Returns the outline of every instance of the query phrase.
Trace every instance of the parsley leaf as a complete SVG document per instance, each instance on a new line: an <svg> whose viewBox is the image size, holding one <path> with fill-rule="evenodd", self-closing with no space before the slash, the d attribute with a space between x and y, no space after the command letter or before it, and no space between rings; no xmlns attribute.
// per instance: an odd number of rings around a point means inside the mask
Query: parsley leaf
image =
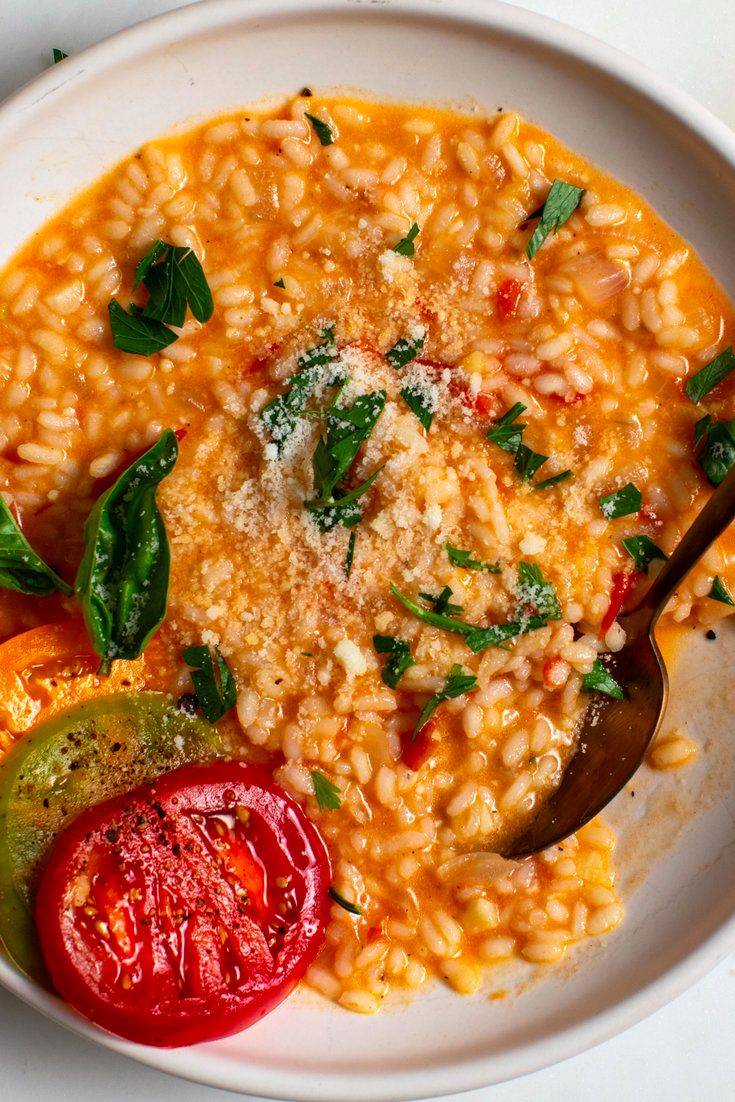
<svg viewBox="0 0 735 1102"><path fill-rule="evenodd" d="M354 915L358 916L362 916L363 912L361 908L356 904L349 901L337 891L338 890L331 885L328 890L329 894L336 903L345 910Z"/></svg>
<svg viewBox="0 0 735 1102"><path fill-rule="evenodd" d="M727 605L735 607L735 602L719 576L715 576L713 580L712 586L708 596L712 599Z"/></svg>
<svg viewBox="0 0 735 1102"><path fill-rule="evenodd" d="M470 551L460 549L447 542L444 546L451 564L469 570L485 571L492 574L500 574L500 566L498 562L492 563L487 563L471 557Z"/></svg>
<svg viewBox="0 0 735 1102"><path fill-rule="evenodd" d="M647 572L650 563L655 560L666 560L667 556L647 535L640 535L625 539L621 542L631 556L638 571Z"/></svg>
<svg viewBox="0 0 735 1102"><path fill-rule="evenodd" d="M697 458L712 486L718 486L735 463L735 420L720 422L713 421L709 414L695 424L695 448L698 448Z"/></svg>
<svg viewBox="0 0 735 1102"><path fill-rule="evenodd" d="M408 257L413 257L415 253L414 241L420 231L419 226L414 222L406 235L393 247L393 251L401 255Z"/></svg>
<svg viewBox="0 0 735 1102"><path fill-rule="evenodd" d="M428 433L431 426L435 409L431 396L422 386L414 384L409 384L400 391L401 396Z"/></svg>
<svg viewBox="0 0 735 1102"><path fill-rule="evenodd" d="M557 620L561 618L561 608L553 585L544 578L538 565L520 561L518 568L518 578L516 591L519 602L524 606L529 606L546 620Z"/></svg>
<svg viewBox="0 0 735 1102"><path fill-rule="evenodd" d="M443 688L428 700L422 709L412 733L413 741L429 721L440 704L449 699L453 699L472 691L477 687L477 677L464 673L461 665L455 663L451 668Z"/></svg>
<svg viewBox="0 0 735 1102"><path fill-rule="evenodd" d="M569 218L579 205L586 190L556 179L552 184L548 195L542 209L540 219L526 247L526 253L529 259L533 259L541 246L550 234L556 234L559 229Z"/></svg>
<svg viewBox="0 0 735 1102"><path fill-rule="evenodd" d="M435 612L448 615L454 615L462 611L462 606L449 602L453 592L449 586L444 586L441 592L437 596L426 592L419 592L420 597L433 606Z"/></svg>
<svg viewBox="0 0 735 1102"><path fill-rule="evenodd" d="M685 388L687 395L694 404L698 404L701 399L728 376L735 368L735 354L731 345L723 351L723 352L688 379Z"/></svg>
<svg viewBox="0 0 735 1102"><path fill-rule="evenodd" d="M629 483L620 489L608 495L599 498L599 504L603 515L608 519L618 518L637 513L641 510L642 502L642 494L633 483Z"/></svg>
<svg viewBox="0 0 735 1102"><path fill-rule="evenodd" d="M317 770L312 770L310 775L312 780L315 798L321 811L334 811L340 809L341 805L340 795L342 790Z"/></svg>
<svg viewBox="0 0 735 1102"><path fill-rule="evenodd" d="M553 476L534 484L532 488L535 490L544 490L552 487L573 477L573 471L566 469Z"/></svg>
<svg viewBox="0 0 735 1102"><path fill-rule="evenodd" d="M345 576L349 578L352 569L356 540L356 534L353 530L349 535L348 545L344 567Z"/></svg>
<svg viewBox="0 0 735 1102"><path fill-rule="evenodd" d="M500 418L494 421L494 425L486 434L488 440L507 452L515 455L521 443L523 431L527 426L523 424L516 424L517 418L525 412L527 407L518 402Z"/></svg>
<svg viewBox="0 0 735 1102"><path fill-rule="evenodd" d="M57 64L68 57L69 55L58 48L54 47L52 50L53 65Z"/></svg>
<svg viewBox="0 0 735 1102"><path fill-rule="evenodd" d="M321 145L326 147L333 144L334 140L331 128L327 123L310 113L305 113L305 116L309 121Z"/></svg>
<svg viewBox="0 0 735 1102"><path fill-rule="evenodd" d="M400 338L385 354L390 366L397 370L407 365L415 359L422 352L426 338L425 331L422 335L414 339L408 338Z"/></svg>
<svg viewBox="0 0 735 1102"><path fill-rule="evenodd" d="M274 281L273 286L277 287L281 289L285 289L285 282L282 276L279 280Z"/></svg>
<svg viewBox="0 0 735 1102"><path fill-rule="evenodd" d="M218 646L215 646L216 668L209 645L203 644L186 648L183 652L183 659L191 668L191 678L204 715L210 723L214 723L235 707L237 699L235 680Z"/></svg>
<svg viewBox="0 0 735 1102"><path fill-rule="evenodd" d="M288 381L288 389L269 402L261 412L261 419L273 442L277 444L280 450L295 428L299 417L305 409L312 390L323 374L323 368L331 366L336 358L334 335L331 326L322 330L320 344L302 353L297 362L297 371ZM343 381L341 377L330 375L327 380L329 386Z"/></svg>
<svg viewBox="0 0 735 1102"><path fill-rule="evenodd" d="M380 675L384 683L393 689L397 688L398 683L403 675L415 662L410 651L410 646L408 642L399 638L375 634L373 638L373 644L377 653L389 655Z"/></svg>
<svg viewBox="0 0 735 1102"><path fill-rule="evenodd" d="M617 700L623 700L624 696L622 688L615 678L605 669L600 660L596 659L591 671L583 677L581 691L590 692L595 691L611 697Z"/></svg>
<svg viewBox="0 0 735 1102"><path fill-rule="evenodd" d="M320 529L326 532L339 523L349 528L359 521L361 515L358 500L369 488L382 469L382 465L362 483L346 494L340 495L337 487L354 462L361 444L368 438L383 411L387 393L382 390L358 396L350 408L333 408L327 412L327 426L326 437L320 437L313 458L314 485L316 497L305 504Z"/></svg>
<svg viewBox="0 0 735 1102"><path fill-rule="evenodd" d="M523 443L521 441L515 455L515 467L523 481L530 481L541 466L546 463L549 457L540 453L535 452Z"/></svg>
<svg viewBox="0 0 735 1102"><path fill-rule="evenodd" d="M120 350L133 354L147 356L163 349L178 339L178 334L159 321L145 317L140 309L131 305L129 314L114 298L107 304L114 346Z"/></svg>
<svg viewBox="0 0 735 1102"><path fill-rule="evenodd" d="M57 591L70 596L74 592L33 550L18 526L2 496L0 496L0 587L35 596L45 596Z"/></svg>

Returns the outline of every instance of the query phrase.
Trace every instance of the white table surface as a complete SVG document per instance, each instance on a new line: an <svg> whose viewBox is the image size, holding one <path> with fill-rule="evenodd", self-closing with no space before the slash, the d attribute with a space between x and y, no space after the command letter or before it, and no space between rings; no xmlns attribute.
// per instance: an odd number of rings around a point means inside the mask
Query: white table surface
<svg viewBox="0 0 735 1102"><path fill-rule="evenodd" d="M673 1003L619 1037L562 1064L511 1083L461 1096L471 1102L586 1102L592 1096L595 1102L695 1102L722 1102L735 1097L735 1047L731 1041L735 1014L735 958L731 958ZM629 53L692 94L734 128L735 3L728 0L568 0L525 0L524 6L578 27ZM151 1102L225 1102L232 1095L177 1080L133 1063L67 1033L0 990L0 1098L9 1102L100 1102L128 1102L133 1096ZM41 71L48 63L52 45L73 53L139 20L184 5L173 0L0 0L1 98Z"/></svg>

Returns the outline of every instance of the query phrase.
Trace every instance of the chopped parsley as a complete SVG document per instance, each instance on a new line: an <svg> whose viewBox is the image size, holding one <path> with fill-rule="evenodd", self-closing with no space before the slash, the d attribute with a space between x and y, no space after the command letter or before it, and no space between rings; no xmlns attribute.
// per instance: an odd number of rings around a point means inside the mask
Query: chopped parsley
<svg viewBox="0 0 735 1102"><path fill-rule="evenodd" d="M433 418L434 410L433 402L430 396L421 385L409 384L400 391L401 396L426 430L430 429Z"/></svg>
<svg viewBox="0 0 735 1102"><path fill-rule="evenodd" d="M702 398L727 377L735 368L735 354L731 345L720 354L687 380L685 387L686 394L694 404L698 404Z"/></svg>
<svg viewBox="0 0 735 1102"><path fill-rule="evenodd" d="M561 618L561 608L553 585L544 578L538 565L520 561L518 568L518 576L516 592L518 599L522 606L529 607L546 620L557 620Z"/></svg>
<svg viewBox="0 0 735 1102"><path fill-rule="evenodd" d="M541 453L535 452L521 441L515 455L515 466L522 480L530 482L540 467L547 462L549 457Z"/></svg>
<svg viewBox="0 0 735 1102"><path fill-rule="evenodd" d="M413 741L429 721L440 704L447 700L456 698L474 690L477 686L477 679L474 675L466 674L460 664L454 664L451 668L442 690L433 695L425 704L420 713L412 733Z"/></svg>
<svg viewBox="0 0 735 1102"><path fill-rule="evenodd" d="M356 533L353 531L350 533L345 561L344 570L345 576L349 577L352 569L356 540Z"/></svg>
<svg viewBox="0 0 735 1102"><path fill-rule="evenodd" d="M611 697L617 700L623 700L624 696L622 688L615 678L605 669L600 660L596 659L591 671L583 677L581 691L590 692L595 691Z"/></svg>
<svg viewBox="0 0 735 1102"><path fill-rule="evenodd" d="M210 723L214 723L225 715L236 705L236 683L229 668L218 647L214 648L216 660L216 670L209 645L203 644L186 648L183 652L183 659L191 668L191 679L203 713Z"/></svg>
<svg viewBox="0 0 735 1102"><path fill-rule="evenodd" d="M285 442L295 429L299 416L305 411L307 403L313 389L324 373L323 369L332 366L336 358L334 333L332 327L327 327L322 330L319 344L304 352L297 361L297 371L288 381L288 389L269 402L261 412L261 419L272 440L280 450ZM338 385L344 381L342 376L332 370L328 375L326 380L328 385Z"/></svg>
<svg viewBox="0 0 735 1102"><path fill-rule="evenodd" d="M415 359L422 352L426 338L425 331L422 335L414 339L404 337L399 339L386 353L386 357L391 367L397 370L406 366Z"/></svg>
<svg viewBox="0 0 735 1102"><path fill-rule="evenodd" d="M378 468L363 483L343 494L338 487L355 460L360 446L369 436L383 411L387 393L382 390L358 396L352 406L331 408L326 415L326 436L320 437L313 458L314 487L316 496L305 504L320 530L328 531L339 524L350 528L360 520L361 513L358 501L370 487L382 469Z"/></svg>
<svg viewBox="0 0 735 1102"><path fill-rule="evenodd" d="M561 483L573 477L573 472L569 469L565 469L557 474L537 483L533 485L533 490L545 490Z"/></svg>
<svg viewBox="0 0 735 1102"><path fill-rule="evenodd" d="M713 421L710 415L706 415L695 424L694 433L696 456L712 486L718 486L735 463L735 420L719 422Z"/></svg>
<svg viewBox="0 0 735 1102"><path fill-rule="evenodd" d="M515 467L522 480L530 482L541 466L548 460L548 456L535 452L522 442L522 436L527 426L517 422L517 418L521 416L527 408L522 403L518 402L500 418L495 420L492 427L487 431L487 439L498 446L503 450L515 456Z"/></svg>
<svg viewBox="0 0 735 1102"><path fill-rule="evenodd" d="M285 282L283 278L283 276L276 281L274 282L273 286L283 289L285 289Z"/></svg>
<svg viewBox="0 0 735 1102"><path fill-rule="evenodd" d="M541 246L550 234L556 234L559 229L569 218L577 208L586 190L556 179L552 184L546 200L541 210L539 221L526 247L526 253L529 259L533 259Z"/></svg>
<svg viewBox="0 0 735 1102"><path fill-rule="evenodd" d="M489 563L473 558L470 551L460 549L447 542L444 546L451 564L458 567L470 570L483 571L493 574L500 574L500 566L498 562L493 563Z"/></svg>
<svg viewBox="0 0 735 1102"><path fill-rule="evenodd" d="M325 147L333 144L334 140L331 128L327 123L310 113L305 113L305 116L309 121L321 145Z"/></svg>
<svg viewBox="0 0 735 1102"><path fill-rule="evenodd" d="M363 912L361 908L356 904L349 901L340 894L334 886L330 886L328 890L329 894L338 905L351 914L358 916L362 916Z"/></svg>
<svg viewBox="0 0 735 1102"><path fill-rule="evenodd" d="M630 555L638 571L647 572L651 562L655 560L666 560L667 556L646 534L623 539L623 545Z"/></svg>
<svg viewBox="0 0 735 1102"><path fill-rule="evenodd" d="M718 575L713 580L712 586L708 596L712 599L724 604L735 607L735 601Z"/></svg>
<svg viewBox="0 0 735 1102"><path fill-rule="evenodd" d="M314 793L318 806L321 811L334 811L340 809L341 805L341 789L318 771L312 770L310 775L312 780Z"/></svg>
<svg viewBox="0 0 735 1102"><path fill-rule="evenodd" d="M604 516L608 519L618 518L638 513L642 505L642 494L633 483L629 483L620 489L608 495L599 498L599 505Z"/></svg>
<svg viewBox="0 0 735 1102"><path fill-rule="evenodd" d="M420 597L433 607L434 611L440 614L445 614L450 616L455 615L463 610L461 605L455 604L450 601L453 591L449 586L444 586L442 590L439 594L435 595L425 592L419 592Z"/></svg>
<svg viewBox="0 0 735 1102"><path fill-rule="evenodd" d="M54 47L52 50L52 54L53 64L57 64L68 57L69 55L58 48Z"/></svg>
<svg viewBox="0 0 735 1102"><path fill-rule="evenodd" d="M410 644L406 641L395 637L376 634L373 638L373 644L377 654L385 654L389 656L382 670L381 675L383 682L391 688L395 690L403 674L415 663L410 651Z"/></svg>
<svg viewBox="0 0 735 1102"><path fill-rule="evenodd" d="M414 222L408 232L393 248L394 252L407 257L413 257L415 253L415 249L414 242L420 231L419 225Z"/></svg>

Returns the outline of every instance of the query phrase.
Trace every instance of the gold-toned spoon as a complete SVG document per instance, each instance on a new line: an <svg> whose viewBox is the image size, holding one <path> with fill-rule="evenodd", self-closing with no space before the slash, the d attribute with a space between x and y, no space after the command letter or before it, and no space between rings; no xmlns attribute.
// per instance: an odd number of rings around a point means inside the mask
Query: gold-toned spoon
<svg viewBox="0 0 735 1102"><path fill-rule="evenodd" d="M607 668L624 689L623 701L601 696L587 710L578 738L578 746L555 793L542 806L526 830L500 850L505 857L520 858L545 849L576 831L602 810L625 785L640 766L650 742L660 728L668 697L667 672L653 632L664 608L680 584L721 533L735 520L735 467L730 470L651 585L637 608L618 619L628 635L624 647L606 661Z"/></svg>

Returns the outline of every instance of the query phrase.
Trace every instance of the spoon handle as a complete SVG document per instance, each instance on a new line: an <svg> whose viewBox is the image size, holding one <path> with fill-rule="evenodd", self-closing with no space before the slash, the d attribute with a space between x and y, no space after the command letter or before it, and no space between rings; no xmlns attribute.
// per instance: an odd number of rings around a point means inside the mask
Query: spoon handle
<svg viewBox="0 0 735 1102"><path fill-rule="evenodd" d="M642 604L651 611L651 628L654 627L666 604L681 583L717 538L735 519L735 467L733 467L715 491L660 572L647 593Z"/></svg>

